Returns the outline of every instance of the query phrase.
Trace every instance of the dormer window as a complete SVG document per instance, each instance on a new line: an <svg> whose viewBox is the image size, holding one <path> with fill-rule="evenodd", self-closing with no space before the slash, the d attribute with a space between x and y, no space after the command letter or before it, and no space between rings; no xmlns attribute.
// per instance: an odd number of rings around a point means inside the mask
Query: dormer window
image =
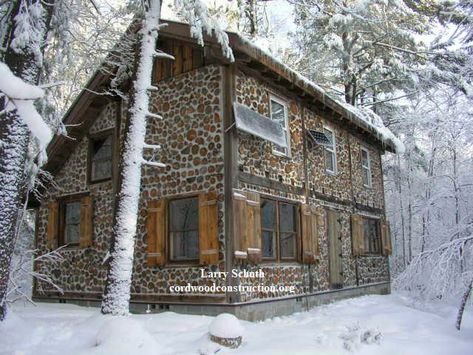
<svg viewBox="0 0 473 355"><path fill-rule="evenodd" d="M287 107L285 103L279 99L275 97L271 96L270 99L270 118L274 121L281 125L286 139L287 147L282 147L277 145L273 145L273 152L277 154L286 156L290 157L290 143L289 124L288 120Z"/></svg>

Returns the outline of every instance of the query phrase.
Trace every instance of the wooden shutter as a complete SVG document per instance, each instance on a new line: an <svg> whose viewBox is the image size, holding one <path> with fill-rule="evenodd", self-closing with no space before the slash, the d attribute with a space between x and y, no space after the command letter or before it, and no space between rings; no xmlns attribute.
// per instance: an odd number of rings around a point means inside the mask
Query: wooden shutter
<svg viewBox="0 0 473 355"><path fill-rule="evenodd" d="M319 253L319 246L318 219L320 218L314 206L305 204L301 206L302 236L302 262L312 264L317 262L317 257Z"/></svg>
<svg viewBox="0 0 473 355"><path fill-rule="evenodd" d="M247 244L246 249L248 256L248 260L254 263L257 263L261 261L261 216L261 212L260 197L258 193L254 192L246 192L246 228Z"/></svg>
<svg viewBox="0 0 473 355"><path fill-rule="evenodd" d="M58 216L59 210L59 205L57 201L51 201L48 205L48 211L47 234L47 248L51 250L56 249L58 245L58 236L59 220Z"/></svg>
<svg viewBox="0 0 473 355"><path fill-rule="evenodd" d="M218 213L217 194L214 190L208 193L203 193L199 195L199 239L200 261L201 265L217 264L219 260L218 222Z"/></svg>
<svg viewBox="0 0 473 355"><path fill-rule="evenodd" d="M386 256L391 255L392 253L392 247L390 231L390 227L389 222L384 219L381 219L380 224L381 235L382 249L382 254Z"/></svg>
<svg viewBox="0 0 473 355"><path fill-rule="evenodd" d="M235 257L238 259L247 259L253 263L257 263L261 261L261 211L260 196L257 192L234 191L233 198L234 230L234 239Z"/></svg>
<svg viewBox="0 0 473 355"><path fill-rule="evenodd" d="M247 237L248 230L246 226L247 218L247 214L246 193L238 191L239 192L234 191L233 196L233 225L234 243L235 257L238 259L247 259L247 248L248 244Z"/></svg>
<svg viewBox="0 0 473 355"><path fill-rule="evenodd" d="M351 215L352 248L353 255L357 256L364 254L364 238L363 217L356 214Z"/></svg>
<svg viewBox="0 0 473 355"><path fill-rule="evenodd" d="M93 206L92 199L90 196L86 196L81 199L80 224L80 237L79 244L80 248L84 248L88 247L92 245L93 229Z"/></svg>
<svg viewBox="0 0 473 355"><path fill-rule="evenodd" d="M147 217L147 266L163 266L166 262L165 246L166 236L166 202L165 198L160 200L153 200L148 202Z"/></svg>

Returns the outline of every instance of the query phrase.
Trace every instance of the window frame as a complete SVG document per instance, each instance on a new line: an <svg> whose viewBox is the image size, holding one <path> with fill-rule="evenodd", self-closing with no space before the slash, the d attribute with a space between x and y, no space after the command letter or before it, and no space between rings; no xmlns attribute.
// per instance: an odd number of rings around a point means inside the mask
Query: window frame
<svg viewBox="0 0 473 355"><path fill-rule="evenodd" d="M260 206L261 204L262 206L263 200L269 200L275 202L276 206L275 211L276 218L275 243L275 257L264 257L262 251L261 254L262 262L270 263L271 262L294 262L299 260L299 247L300 243L299 239L300 233L300 222L299 218L300 214L300 204L294 201L282 199L275 198L271 196L261 196ZM294 257L281 257L281 241L280 237L281 233L280 220L280 204L288 204L294 207L294 252ZM264 230L261 224L261 232ZM260 237L262 238L262 232Z"/></svg>
<svg viewBox="0 0 473 355"><path fill-rule="evenodd" d="M382 255L382 247L381 232L380 219L375 217L362 216L363 226L363 234L364 252L363 254L367 256L375 256ZM376 241L378 249L379 250L372 250L370 247L370 243L368 239L368 250L366 247L367 243L367 236L365 232L365 221L373 221L375 222L376 230Z"/></svg>
<svg viewBox="0 0 473 355"><path fill-rule="evenodd" d="M71 249L80 247L80 236L81 212L82 212L80 209L79 216L79 240L77 243L69 244L65 243L66 211L66 205L72 203L78 202L82 208L82 198L88 196L89 194L87 191L86 193L82 193L64 196L57 199L58 203L58 221L59 225L58 232L58 241L57 239L58 246L64 246Z"/></svg>
<svg viewBox="0 0 473 355"><path fill-rule="evenodd" d="M371 161L370 152L367 148L363 147L362 146L360 152L361 156L361 160L362 178L362 182L364 187L371 188L372 186L372 178ZM365 169L368 173L368 184L365 184L364 179L364 175ZM363 152L366 152L367 156L367 166L364 165L363 158Z"/></svg>
<svg viewBox="0 0 473 355"><path fill-rule="evenodd" d="M332 175L336 175L338 170L337 164L336 139L335 130L327 126L323 126L323 130L325 135L325 130L329 131L331 133L333 140L333 145L332 143L333 148L330 148L326 145L324 145L324 158L325 172L328 174ZM333 156L334 169L333 171L327 168L326 156L327 152L331 153Z"/></svg>
<svg viewBox="0 0 473 355"><path fill-rule="evenodd" d="M116 150L115 143L115 128L111 128L99 132L88 135L88 148L87 179L89 184L94 184L108 181L114 179L115 163L115 154ZM106 139L110 136L111 138L111 172L109 177L94 180L92 176L93 155L93 148L94 142L98 140Z"/></svg>
<svg viewBox="0 0 473 355"><path fill-rule="evenodd" d="M278 156L290 158L292 157L291 148L291 140L289 122L288 106L286 101L279 97L271 93L269 95L269 118L273 121L272 114L272 109L271 100L283 106L284 108L284 121L285 123L283 129L285 132L287 148L285 148L285 152L281 152L275 149L276 146L273 142L272 147L272 153Z"/></svg>
<svg viewBox="0 0 473 355"><path fill-rule="evenodd" d="M167 197L165 202L166 206L166 229L166 247L165 245L166 253L166 264L179 265L198 265L200 262L200 251L199 216L199 194L185 194L182 195ZM172 253L172 247L171 232L170 228L171 224L171 217L170 206L173 201L183 200L184 199L196 199L197 203L197 239L198 243L197 258L195 259L174 259Z"/></svg>

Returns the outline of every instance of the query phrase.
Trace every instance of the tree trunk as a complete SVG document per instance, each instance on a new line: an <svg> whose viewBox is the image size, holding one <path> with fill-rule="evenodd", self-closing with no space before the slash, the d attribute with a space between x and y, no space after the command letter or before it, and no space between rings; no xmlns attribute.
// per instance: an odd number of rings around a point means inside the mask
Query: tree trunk
<svg viewBox="0 0 473 355"><path fill-rule="evenodd" d="M0 322L6 317L6 296L8 285L10 264L13 251L19 213L22 207L21 203L26 191L24 187L25 179L25 168L27 157L29 138L28 128L14 110L1 116L0 135L0 181ZM14 19L20 11L21 0L17 0L13 6L10 14L9 27L6 31L7 35L2 44L6 51L3 60L16 76L31 84L37 84L39 80L40 68L35 62L33 53L25 52L17 53L10 47L14 36ZM43 34L45 39L52 15L54 0L44 1L45 13L45 21L46 29ZM0 104L0 111L5 108L5 99L1 99Z"/></svg>
<svg viewBox="0 0 473 355"><path fill-rule="evenodd" d="M464 311L466 306L466 304L471 293L473 286L473 280L472 278L469 285L462 298L462 299L458 313L456 323L456 330L460 330Z"/></svg>
<svg viewBox="0 0 473 355"><path fill-rule="evenodd" d="M148 90L151 85L153 62L153 57L158 36L158 29L161 6L161 0L149 0L140 32L139 62L137 68L136 79L134 83L132 104L129 129L126 133L125 142L122 157L121 183L119 190L116 215L115 213L108 275L101 310L103 314L124 315L129 314L129 305L134 253L134 249L137 225L141 180L141 172L143 161L143 151L145 143L146 125L146 120L149 104Z"/></svg>
<svg viewBox="0 0 473 355"><path fill-rule="evenodd" d="M8 113L2 117L2 123L0 126L0 141L2 142L0 150L0 322L6 317L6 296L8 285L11 258L13 254L15 235L18 215L21 207L21 201L22 197L20 191L23 191L24 175L24 169L29 138L27 126L18 120L20 119L15 111Z"/></svg>

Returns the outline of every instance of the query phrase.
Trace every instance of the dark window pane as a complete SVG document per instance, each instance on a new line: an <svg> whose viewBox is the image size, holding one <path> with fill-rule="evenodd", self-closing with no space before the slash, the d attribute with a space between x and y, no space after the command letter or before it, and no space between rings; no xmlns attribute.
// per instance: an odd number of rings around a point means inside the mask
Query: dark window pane
<svg viewBox="0 0 473 355"><path fill-rule="evenodd" d="M280 240L281 246L280 244L281 252L281 258L294 258L295 256L295 233L291 233L283 232L285 233L280 233Z"/></svg>
<svg viewBox="0 0 473 355"><path fill-rule="evenodd" d="M367 186L371 185L370 184L370 178L369 173L370 173L368 169L363 168L363 184Z"/></svg>
<svg viewBox="0 0 473 355"><path fill-rule="evenodd" d="M197 198L189 198L176 200L170 202L170 231L175 231L198 230L198 202Z"/></svg>
<svg viewBox="0 0 473 355"><path fill-rule="evenodd" d="M275 256L275 233L271 231L262 231L262 257L267 258L274 258Z"/></svg>
<svg viewBox="0 0 473 355"><path fill-rule="evenodd" d="M365 251L369 253L376 253L380 251L380 237L378 233L378 221L374 219L365 218L363 223L364 227L364 237Z"/></svg>
<svg viewBox="0 0 473 355"><path fill-rule="evenodd" d="M174 260L183 260L198 259L199 255L198 217L198 198L185 198L187 199L182 199L170 201L169 206L169 224L171 243L171 258Z"/></svg>
<svg viewBox="0 0 473 355"><path fill-rule="evenodd" d="M262 200L261 209L261 223L262 229L266 229L275 230L276 228L276 202L271 200Z"/></svg>
<svg viewBox="0 0 473 355"><path fill-rule="evenodd" d="M291 232L296 230L295 217L295 206L291 204L284 203L280 203L279 205L280 211L280 231L291 231Z"/></svg>
<svg viewBox="0 0 473 355"><path fill-rule="evenodd" d="M198 235L198 231L194 230L193 231L177 232L171 232L172 248L172 259L175 260L198 259L199 254Z"/></svg>
<svg viewBox="0 0 473 355"><path fill-rule="evenodd" d="M325 152L326 168L328 170L334 172L335 170L335 157L334 153L326 150Z"/></svg>
<svg viewBox="0 0 473 355"><path fill-rule="evenodd" d="M102 139L94 139L93 144L91 174L92 180L99 180L103 179L110 178L112 174L112 135Z"/></svg>
<svg viewBox="0 0 473 355"><path fill-rule="evenodd" d="M65 217L64 240L64 244L78 244L80 236L80 202L73 202L65 204Z"/></svg>

